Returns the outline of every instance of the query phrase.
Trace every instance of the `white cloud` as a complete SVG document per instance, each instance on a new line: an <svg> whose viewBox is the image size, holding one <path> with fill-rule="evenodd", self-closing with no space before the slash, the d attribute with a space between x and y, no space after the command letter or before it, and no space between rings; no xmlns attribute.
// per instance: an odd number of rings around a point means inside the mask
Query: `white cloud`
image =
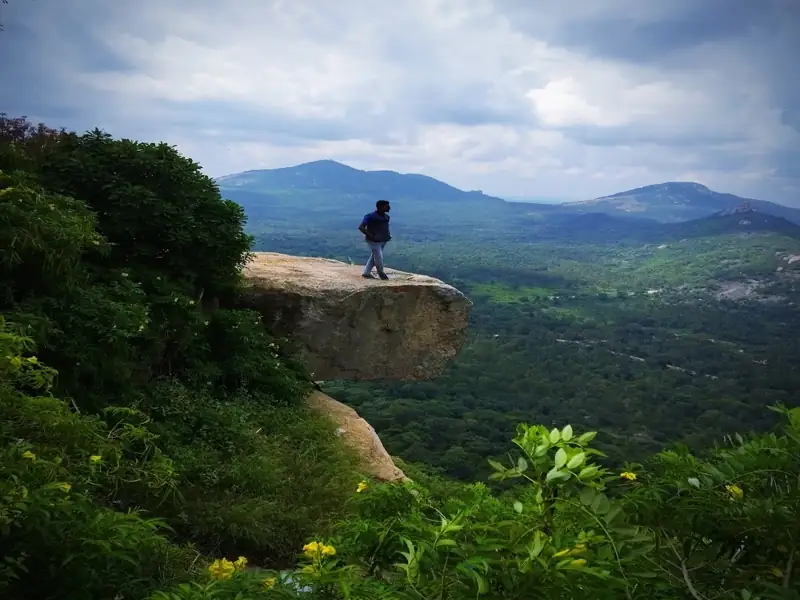
<svg viewBox="0 0 800 600"><path fill-rule="evenodd" d="M764 70L765 46L754 47L766 34L703 40L668 49L660 61L591 50L591 40L565 42L570 27L590 28L599 44L680 17L694 5L682 0L673 5L657 1L603 0L573 4L544 0L534 3L511 0L412 0L378 5L361 0L324 3L307 0L182 0L108 4L95 0L39 0L26 21L47 40L47 56L32 54L31 68L51 71L64 99L77 114L60 120L41 113L50 123L83 129L99 125L118 135L166 139L194 157L213 175L331 157L361 167L423 172L460 186L499 194L585 197L692 175L715 189L775 198L798 185L796 180L779 177L777 159L800 147L798 132L790 128L773 92L776 66ZM98 44L94 56L107 56L120 63L101 68L76 49L88 39ZM607 19L622 19L628 30L608 31ZM72 10L77 29L57 21Z"/></svg>

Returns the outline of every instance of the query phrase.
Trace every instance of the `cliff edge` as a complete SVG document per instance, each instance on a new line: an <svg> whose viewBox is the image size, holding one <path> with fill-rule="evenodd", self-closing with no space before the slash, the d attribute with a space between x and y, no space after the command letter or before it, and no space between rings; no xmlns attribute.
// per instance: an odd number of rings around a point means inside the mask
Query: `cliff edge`
<svg viewBox="0 0 800 600"><path fill-rule="evenodd" d="M275 334L288 337L299 347L317 380L416 380L436 378L462 346L472 303L455 288L431 277L389 270L390 281L363 279L360 268L333 260L257 252L244 270L246 284L245 303L262 315L266 326ZM315 392L307 399L311 408L328 416L344 439L360 458L365 471L377 479L391 482L407 480L405 474L395 465L372 427L352 409L320 392Z"/></svg>
<svg viewBox="0 0 800 600"><path fill-rule="evenodd" d="M244 269L247 286L246 303L261 313L268 328L276 334L289 337L300 347L317 380L423 380L437 377L462 346L472 303L455 288L431 277L389 270L390 281L373 280L361 278L361 268L333 260L260 252Z"/></svg>

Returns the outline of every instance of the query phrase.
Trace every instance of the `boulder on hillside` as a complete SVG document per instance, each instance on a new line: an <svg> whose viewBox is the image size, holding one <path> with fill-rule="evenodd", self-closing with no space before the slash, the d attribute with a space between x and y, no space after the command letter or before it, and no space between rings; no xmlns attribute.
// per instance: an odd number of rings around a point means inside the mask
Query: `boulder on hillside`
<svg viewBox="0 0 800 600"><path fill-rule="evenodd" d="M276 334L289 337L302 349L316 380L422 380L436 378L459 350L464 339L472 303L458 290L434 278L387 269L390 281L363 279L360 267L326 259L301 257L261 252L243 269L247 287L245 298L248 305L261 313L268 328Z"/></svg>
<svg viewBox="0 0 800 600"><path fill-rule="evenodd" d="M337 427L337 434L343 436L344 441L355 453L358 457L365 472L378 480L391 483L409 481L403 471L396 466L373 428L351 408L333 399L321 392L316 391L307 399L311 408L328 417Z"/></svg>

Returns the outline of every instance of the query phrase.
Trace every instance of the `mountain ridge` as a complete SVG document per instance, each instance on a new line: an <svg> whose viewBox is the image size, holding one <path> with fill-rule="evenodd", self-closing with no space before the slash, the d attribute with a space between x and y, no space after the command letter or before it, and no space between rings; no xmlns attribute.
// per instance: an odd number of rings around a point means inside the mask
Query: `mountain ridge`
<svg viewBox="0 0 800 600"><path fill-rule="evenodd" d="M364 195L378 195L386 199L394 200L410 196L433 195L442 200L455 200L464 197L481 198L491 202L505 202L500 198L486 195L478 191L466 191L429 176L416 173L401 173L390 170L363 170L329 159L325 159L292 166L273 169L250 170L214 178L221 189L230 188L269 192L299 190L325 190Z"/></svg>
<svg viewBox="0 0 800 600"><path fill-rule="evenodd" d="M581 212L591 206L591 212L623 213L632 216L667 222L687 221L744 206L787 219L800 225L800 209L773 202L739 196L724 192L718 192L696 182L679 182L673 181L649 185L591 199L562 204L566 210Z"/></svg>
<svg viewBox="0 0 800 600"><path fill-rule="evenodd" d="M768 201L741 197L733 194L715 191L700 183L675 181L653 184L587 200L566 202L561 204L510 201L478 190L466 191L427 175L412 173L402 173L390 170L361 170L331 159L324 159L281 168L250 170L214 178L223 192L237 191L266 194L305 194L318 196L323 193L336 193L351 199L372 200L380 198L391 200L423 201L429 204L440 202L451 205L455 202L482 203L493 206L538 211L542 214L573 214L600 213L651 220L664 223L689 221L744 206L785 219L800 226L800 209Z"/></svg>

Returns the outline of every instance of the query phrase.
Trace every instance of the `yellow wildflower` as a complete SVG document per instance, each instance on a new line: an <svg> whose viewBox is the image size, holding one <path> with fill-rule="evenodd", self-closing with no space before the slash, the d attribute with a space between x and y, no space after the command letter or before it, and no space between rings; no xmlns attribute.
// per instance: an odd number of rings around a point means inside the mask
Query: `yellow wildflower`
<svg viewBox="0 0 800 600"><path fill-rule="evenodd" d="M273 577L272 577L265 579L263 582L263 586L265 590L269 590L275 586L277 582L277 578Z"/></svg>
<svg viewBox="0 0 800 600"><path fill-rule="evenodd" d="M245 568L247 564L247 559L243 556L239 556L236 561L233 562L235 569L239 570Z"/></svg>
<svg viewBox="0 0 800 600"><path fill-rule="evenodd" d="M224 558L215 560L208 568L209 573L213 579L224 580L231 578L235 570L234 563Z"/></svg>
<svg viewBox="0 0 800 600"><path fill-rule="evenodd" d="M631 472L624 472L619 476L622 478L630 481L634 481L637 479L637 475L635 473Z"/></svg>
<svg viewBox="0 0 800 600"><path fill-rule="evenodd" d="M743 492L742 488L735 484L725 485L726 489L730 495L732 500L739 500L743 498Z"/></svg>
<svg viewBox="0 0 800 600"><path fill-rule="evenodd" d="M101 462L102 458L102 456L98 455L94 455L90 456L89 461L92 464L97 464Z"/></svg>
<svg viewBox="0 0 800 600"><path fill-rule="evenodd" d="M336 549L332 546L323 544L323 543L313 541L303 546L303 551L306 556L313 558L318 558L322 556L332 556L336 554Z"/></svg>
<svg viewBox="0 0 800 600"><path fill-rule="evenodd" d="M65 493L71 492L70 491L72 486L70 483L63 482L54 484L55 489L59 489Z"/></svg>
<svg viewBox="0 0 800 600"><path fill-rule="evenodd" d="M32 461L35 461L37 457L33 452L29 451L25 451L23 454L23 457Z"/></svg>
<svg viewBox="0 0 800 600"><path fill-rule="evenodd" d="M313 541L303 546L303 551L306 556L312 557L317 556L320 552L320 545L317 541Z"/></svg>
<svg viewBox="0 0 800 600"><path fill-rule="evenodd" d="M360 493L364 491L368 488L366 481L362 481L358 484L357 489L357 493Z"/></svg>

